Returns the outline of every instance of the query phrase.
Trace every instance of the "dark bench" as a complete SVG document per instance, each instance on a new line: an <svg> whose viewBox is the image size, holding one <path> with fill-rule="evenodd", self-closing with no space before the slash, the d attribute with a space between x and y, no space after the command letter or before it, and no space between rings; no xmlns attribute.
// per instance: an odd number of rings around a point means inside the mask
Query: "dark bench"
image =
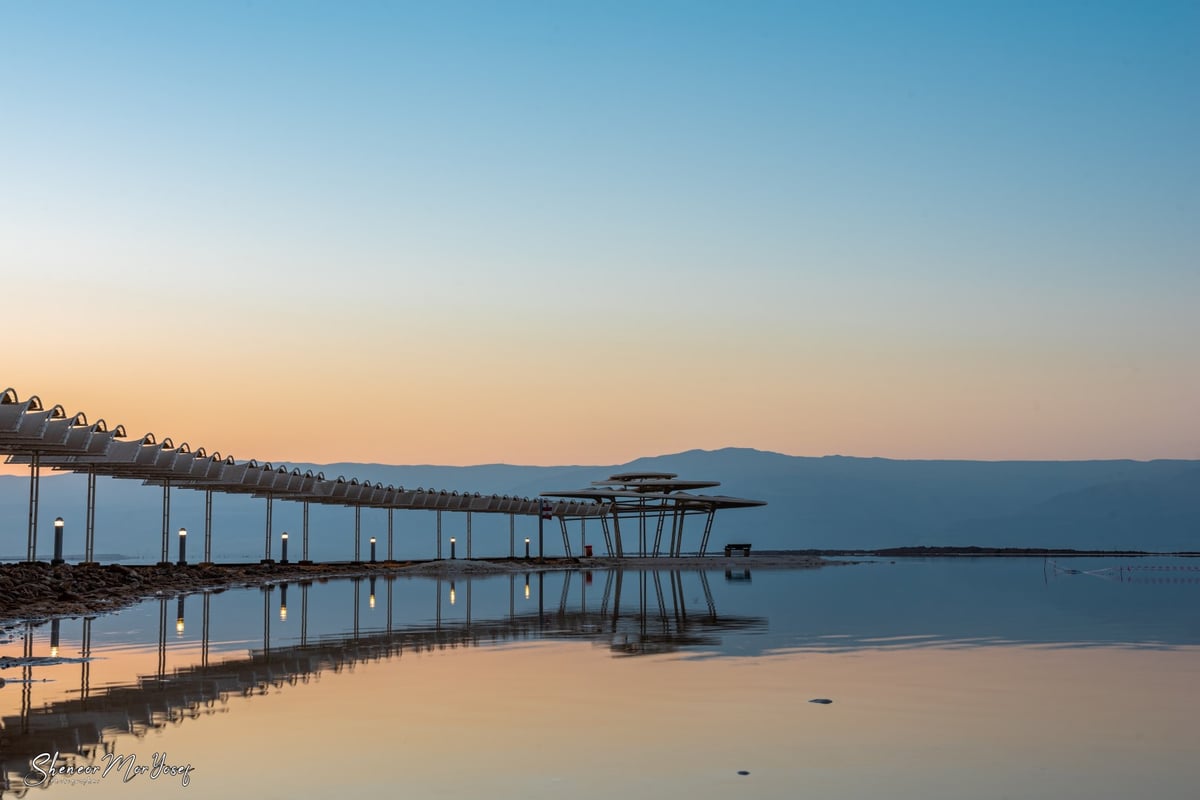
<svg viewBox="0 0 1200 800"><path fill-rule="evenodd" d="M725 545L724 551L725 557L731 557L735 551L739 551L742 556L749 557L751 550L751 543L733 543Z"/></svg>

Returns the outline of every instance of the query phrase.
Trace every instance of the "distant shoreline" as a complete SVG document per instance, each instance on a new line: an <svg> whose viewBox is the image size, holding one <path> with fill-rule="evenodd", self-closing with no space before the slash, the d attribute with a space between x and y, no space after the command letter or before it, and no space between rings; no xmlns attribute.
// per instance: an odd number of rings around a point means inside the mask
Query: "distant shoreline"
<svg viewBox="0 0 1200 800"><path fill-rule="evenodd" d="M281 564L235 563L180 565L115 564L97 565L30 563L0 563L0 625L10 625L21 621L109 613L149 598L288 582L322 581L341 578L400 577L463 577L556 571L623 568L636 570L757 569L804 569L847 564L829 558L1029 557L1198 557L1200 552L1191 551L1166 553L1130 550L1084 550L1045 548L904 547L877 549L807 550L763 550L744 557L723 556L554 558L526 559L505 558L375 562L327 562L308 564Z"/></svg>
<svg viewBox="0 0 1200 800"><path fill-rule="evenodd" d="M301 564L262 563L169 565L127 564L65 564L53 566L45 562L0 564L0 626L28 620L109 613L148 598L258 586L286 582L324 581L329 579L385 577L463 577L624 567L630 569L792 569L821 567L831 562L807 554L779 553L730 558L721 556L666 558L542 558L450 559L422 561L344 562Z"/></svg>
<svg viewBox="0 0 1200 800"><path fill-rule="evenodd" d="M1098 556L1147 557L1200 557L1200 551L1180 551L1170 552L1127 550L1089 550L1066 548L1025 548L966 546L909 546L903 547L872 549L816 549L777 551L760 551L765 555L780 553L810 555L820 557L1050 557L1094 557Z"/></svg>

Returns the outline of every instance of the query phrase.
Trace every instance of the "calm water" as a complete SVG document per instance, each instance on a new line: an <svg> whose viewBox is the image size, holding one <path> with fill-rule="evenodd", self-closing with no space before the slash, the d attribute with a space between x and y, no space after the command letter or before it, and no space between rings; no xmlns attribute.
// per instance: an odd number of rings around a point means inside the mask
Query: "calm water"
<svg viewBox="0 0 1200 800"><path fill-rule="evenodd" d="M429 798L794 797L1195 797L1200 791L1200 562L1183 560L1093 559L1064 562L1071 574L1035 558L880 562L802 571L555 573L438 581L426 578L327 581L150 601L117 614L10 628L0 633L0 656L22 661L0 670L0 757L9 795L40 791L83 798L188 796L277 797L344 795ZM57 751L56 765L97 768L35 788ZM56 653L66 663L36 663Z"/></svg>

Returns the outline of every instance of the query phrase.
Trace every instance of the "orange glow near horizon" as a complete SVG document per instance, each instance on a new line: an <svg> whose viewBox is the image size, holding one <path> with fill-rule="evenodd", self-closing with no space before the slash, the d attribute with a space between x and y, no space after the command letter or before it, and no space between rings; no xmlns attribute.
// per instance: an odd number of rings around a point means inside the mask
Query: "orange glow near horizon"
<svg viewBox="0 0 1200 800"><path fill-rule="evenodd" d="M426 464L458 466L491 463L539 465L620 464L644 456L735 446L808 456L839 455L909 459L1034 460L1200 458L1200 441L1170 426L1187 391L1129 419L1126 409L1139 407L1135 389L1129 383L1110 391L1050 358L1037 363L999 358L974 377L949 363L938 366L907 361L808 360L786 375L773 374L766 363L740 362L731 353L723 354L720 374L700 369L703 358L659 376L650 359L611 369L559 364L541 368L536 361L516 372L514 363L462 358L459 369L411 354L395 361L378 352L374 358L363 355L316 378L304 360L273 360L268 374L257 363L223 368L214 359L170 380L135 372L118 384L106 367L59 374L31 361L3 374L23 399L34 392L46 403L125 427L131 437L147 433L238 458L272 462Z"/></svg>

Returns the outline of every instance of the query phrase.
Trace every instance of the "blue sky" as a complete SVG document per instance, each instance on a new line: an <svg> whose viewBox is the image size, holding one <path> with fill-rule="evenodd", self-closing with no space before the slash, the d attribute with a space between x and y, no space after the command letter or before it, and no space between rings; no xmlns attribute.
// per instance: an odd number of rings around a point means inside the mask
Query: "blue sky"
<svg viewBox="0 0 1200 800"><path fill-rule="evenodd" d="M31 352L6 356L0 382L178 438L199 438L249 456L303 460L609 462L692 447L747 445L793 453L975 458L1200 457L1198 358L1200 127L1200 6L1194 3L6 3L0 6L0 261L9 289L3 317ZM330 394L364 408L364 422L300 447L288 431L325 412ZM71 367L45 357L85 341L107 363ZM365 417L392 419L381 433Z"/></svg>

